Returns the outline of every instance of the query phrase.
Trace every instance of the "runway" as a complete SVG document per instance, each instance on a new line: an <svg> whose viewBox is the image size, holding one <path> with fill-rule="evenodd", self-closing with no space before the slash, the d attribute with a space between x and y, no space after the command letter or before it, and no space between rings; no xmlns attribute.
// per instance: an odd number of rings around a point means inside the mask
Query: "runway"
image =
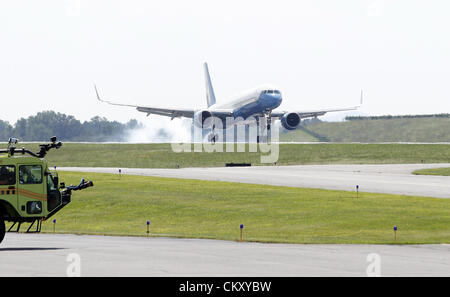
<svg viewBox="0 0 450 297"><path fill-rule="evenodd" d="M379 258L379 271L382 276L450 276L450 245L416 245L412 246L376 245L311 245L244 243L210 240L122 237L36 234L8 234L0 248L0 276L66 276L69 265L73 264L73 254L79 256L80 276L259 276L367 276L368 267L375 262L367 257L371 254L376 254Z"/></svg>
<svg viewBox="0 0 450 297"><path fill-rule="evenodd" d="M431 168L450 167L450 163L445 164L399 164L377 165L313 165L279 166L264 166L224 168L220 167L208 168L155 169L121 168L122 174L143 175L152 176L219 181L223 181L298 187L354 191L357 184L361 192L383 193L443 198L450 198L450 177L440 176L420 176L411 174L414 170ZM118 168L83 168L65 167L58 170L109 173L118 173Z"/></svg>
<svg viewBox="0 0 450 297"><path fill-rule="evenodd" d="M8 233L0 248L0 276L66 276L75 254L79 259L81 276L259 276L367 276L375 256L379 258L379 271L382 276L450 276L450 245L318 245L243 243L228 241L187 239L66 235L54 234L20 234ZM450 177L426 176L415 176L410 173L418 169L450 166L450 164L419 164L415 165L321 165L221 168L149 169L139 169L121 168L123 174L224 181L302 187L321 188L352 191L357 183L361 191L450 198ZM63 170L90 172L118 173L118 168L57 168Z"/></svg>

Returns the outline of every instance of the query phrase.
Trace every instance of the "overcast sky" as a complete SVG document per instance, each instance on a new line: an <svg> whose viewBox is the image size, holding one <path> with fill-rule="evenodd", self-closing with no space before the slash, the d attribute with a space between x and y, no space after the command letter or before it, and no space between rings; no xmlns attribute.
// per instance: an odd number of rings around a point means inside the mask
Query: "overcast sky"
<svg viewBox="0 0 450 297"><path fill-rule="evenodd" d="M372 0L250 1L246 0L208 1L188 0L178 1L44 0L16 1L0 1L0 96L1 100L0 119L14 123L17 119L45 110L52 110L76 116L79 120L87 120L96 115L123 122L133 118L146 122L145 116L132 109L104 105L96 101L93 86L94 81L103 96L120 102L165 107L185 107L204 108L206 104L202 63L208 61L218 102L223 102L238 94L259 84L270 83L279 87L284 97L281 110L298 110L352 106L358 104L360 90L364 88L365 100L362 112L372 115L401 114L450 113L449 81L450 77L450 1Z"/></svg>

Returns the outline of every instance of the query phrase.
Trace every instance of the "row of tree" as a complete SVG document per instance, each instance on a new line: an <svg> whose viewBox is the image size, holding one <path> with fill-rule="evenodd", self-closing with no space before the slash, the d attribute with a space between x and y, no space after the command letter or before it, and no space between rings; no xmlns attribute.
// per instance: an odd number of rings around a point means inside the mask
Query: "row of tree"
<svg viewBox="0 0 450 297"><path fill-rule="evenodd" d="M94 142L111 141L126 141L127 131L143 126L134 119L125 124L115 121L109 121L103 117L96 116L89 121L81 122L72 116L54 112L55 111L43 111L27 118L20 118L13 126L8 122L0 120L0 141L6 141L11 137L19 138L22 141L46 141L52 136L57 136L59 140L66 141Z"/></svg>
<svg viewBox="0 0 450 297"><path fill-rule="evenodd" d="M397 119L404 119L425 118L450 118L450 114L446 113L441 113L443 114L437 114L417 115L402 115L394 116L390 115L378 116L348 116L344 119L348 121L357 120L376 120Z"/></svg>

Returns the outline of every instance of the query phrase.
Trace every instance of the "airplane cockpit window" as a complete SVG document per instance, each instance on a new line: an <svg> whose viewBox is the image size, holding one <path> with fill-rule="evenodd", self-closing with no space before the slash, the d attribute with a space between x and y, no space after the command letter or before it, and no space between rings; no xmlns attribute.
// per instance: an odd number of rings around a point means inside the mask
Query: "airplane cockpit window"
<svg viewBox="0 0 450 297"><path fill-rule="evenodd" d="M281 94L281 92L277 90L265 90L261 92L264 94Z"/></svg>

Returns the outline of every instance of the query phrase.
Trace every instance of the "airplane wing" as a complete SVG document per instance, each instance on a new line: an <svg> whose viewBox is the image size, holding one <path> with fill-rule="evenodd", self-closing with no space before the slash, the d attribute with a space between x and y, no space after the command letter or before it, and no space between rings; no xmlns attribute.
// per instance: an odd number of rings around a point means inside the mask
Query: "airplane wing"
<svg viewBox="0 0 450 297"><path fill-rule="evenodd" d="M300 111L295 111L302 119L307 118L309 118L321 116L327 114L325 113L334 112L347 111L356 110L360 107L358 106L354 107L338 109L326 109L320 110ZM280 118L284 116L286 113L290 113L288 111L285 111L281 112L272 112L271 115L272 117L276 117Z"/></svg>
<svg viewBox="0 0 450 297"><path fill-rule="evenodd" d="M361 89L360 105L358 106L350 107L346 108L330 109L317 110L303 111L295 111L300 117L301 119L308 118L316 117L324 115L327 113L331 112L335 112L350 111L359 109L362 106L363 102L363 92ZM272 112L271 115L272 117L276 117L280 118L287 113L289 112L285 111L282 111L284 112Z"/></svg>
<svg viewBox="0 0 450 297"><path fill-rule="evenodd" d="M96 90L97 99L101 102L106 103L112 105L129 107L133 107L137 109L138 111L143 112L148 114L146 115L154 114L163 116L167 116L172 118L181 117L185 117L192 118L194 115L195 111L192 109L173 109L153 107L150 107L134 105L127 104L117 103L102 99L101 99L97 88L94 84L95 92Z"/></svg>
<svg viewBox="0 0 450 297"><path fill-rule="evenodd" d="M127 104L117 103L107 100L101 99L98 91L96 86L94 85L97 97L100 102L106 103L112 105L130 107L136 108L137 111L145 113L148 115L152 114L174 118L183 117L190 118L192 119L194 115L197 110L192 109L174 108L166 108L143 106ZM232 110L211 110L211 115L221 118L225 118L232 115Z"/></svg>

